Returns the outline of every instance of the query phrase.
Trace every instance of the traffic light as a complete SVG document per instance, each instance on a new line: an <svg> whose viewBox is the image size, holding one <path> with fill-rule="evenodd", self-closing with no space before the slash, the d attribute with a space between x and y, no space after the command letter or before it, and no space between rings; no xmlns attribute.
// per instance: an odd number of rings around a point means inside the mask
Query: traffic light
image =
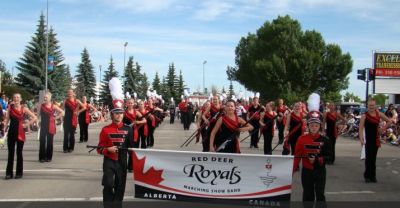
<svg viewBox="0 0 400 208"><path fill-rule="evenodd" d="M360 69L362 70L357 70L357 75L358 73L357 77L359 81L360 80L365 81L366 79L366 70L364 69Z"/></svg>
<svg viewBox="0 0 400 208"><path fill-rule="evenodd" d="M369 80L375 80L376 70L374 69L369 69Z"/></svg>

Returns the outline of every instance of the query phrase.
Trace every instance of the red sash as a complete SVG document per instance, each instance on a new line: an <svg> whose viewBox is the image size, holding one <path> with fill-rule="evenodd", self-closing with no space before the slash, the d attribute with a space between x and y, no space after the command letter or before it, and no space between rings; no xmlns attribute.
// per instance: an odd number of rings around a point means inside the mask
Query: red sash
<svg viewBox="0 0 400 208"><path fill-rule="evenodd" d="M72 125L75 129L76 128L78 123L77 118L76 111L77 113L77 104L75 99L74 98L72 102L70 99L67 99L65 102L65 106L71 109L72 111Z"/></svg>
<svg viewBox="0 0 400 208"><path fill-rule="evenodd" d="M376 116L373 116L368 113L369 112L365 113L366 117L366 119L367 121L378 126L376 127L379 128L379 124L380 120L379 111L376 111ZM378 129L377 130L376 141L376 145L377 147L381 147L380 138Z"/></svg>
<svg viewBox="0 0 400 208"><path fill-rule="evenodd" d="M210 109L211 112L216 113L220 111L220 108L218 108L213 104L211 104Z"/></svg>
<svg viewBox="0 0 400 208"><path fill-rule="evenodd" d="M127 109L124 116L128 119L133 123L136 121L136 110L133 110L133 113L130 113ZM134 142L137 142L138 138L138 128L134 126L132 127L133 129L133 136Z"/></svg>
<svg viewBox="0 0 400 208"><path fill-rule="evenodd" d="M145 123L140 125L139 124L138 129L143 128L144 137L145 135L147 138L148 134L148 128L147 123ZM147 112L147 110L142 110L144 111L138 111L144 116Z"/></svg>
<svg viewBox="0 0 400 208"><path fill-rule="evenodd" d="M327 112L327 119L328 119L333 122L336 122L337 120L337 116L336 112L332 113L331 112ZM338 135L337 128L336 129L336 125L335 123L334 131L334 135L337 140Z"/></svg>
<svg viewBox="0 0 400 208"><path fill-rule="evenodd" d="M89 124L90 122L90 109L89 105L87 105L86 110L85 116L85 120L86 124Z"/></svg>
<svg viewBox="0 0 400 208"><path fill-rule="evenodd" d="M56 132L56 128L54 114L54 109L52 104L49 108L45 106L47 105L43 104L41 106L41 112L45 113L49 118L49 120L48 133L54 135Z"/></svg>
<svg viewBox="0 0 400 208"><path fill-rule="evenodd" d="M24 109L22 106L20 111L16 110L13 106L11 107L10 108L10 116L18 120L18 140L25 142L25 132L23 127L24 117Z"/></svg>
<svg viewBox="0 0 400 208"><path fill-rule="evenodd" d="M235 120L233 120L226 115L223 115L222 118L222 120L224 124L231 132L235 132L237 129L239 125L238 118L235 114Z"/></svg>

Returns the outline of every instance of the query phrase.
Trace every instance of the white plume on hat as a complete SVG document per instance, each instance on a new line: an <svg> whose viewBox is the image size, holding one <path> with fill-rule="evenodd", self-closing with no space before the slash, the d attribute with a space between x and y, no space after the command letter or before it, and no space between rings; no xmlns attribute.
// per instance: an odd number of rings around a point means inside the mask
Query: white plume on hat
<svg viewBox="0 0 400 208"><path fill-rule="evenodd" d="M260 93L258 92L254 94L253 98L259 98L260 97Z"/></svg>
<svg viewBox="0 0 400 208"><path fill-rule="evenodd" d="M237 99L235 95L232 95L231 97L232 101L233 99L236 103Z"/></svg>
<svg viewBox="0 0 400 208"><path fill-rule="evenodd" d="M122 100L124 99L124 96L121 83L119 79L117 77L113 77L109 82L109 86L110 92L111 95L113 100L117 99Z"/></svg>
<svg viewBox="0 0 400 208"><path fill-rule="evenodd" d="M172 96L170 100L171 100L172 103L174 100Z"/></svg>
<svg viewBox="0 0 400 208"><path fill-rule="evenodd" d="M309 112L313 111L317 111L318 113L320 106L320 96L318 94L314 93L312 93L309 97L307 101L308 105L308 110Z"/></svg>
<svg viewBox="0 0 400 208"><path fill-rule="evenodd" d="M244 95L244 93L243 92L239 92L238 97L238 99L243 99Z"/></svg>
<svg viewBox="0 0 400 208"><path fill-rule="evenodd" d="M181 99L184 99L184 95L181 95Z"/></svg>
<svg viewBox="0 0 400 208"><path fill-rule="evenodd" d="M137 93L135 91L133 94L134 98L137 98Z"/></svg>
<svg viewBox="0 0 400 208"><path fill-rule="evenodd" d="M151 93L150 90L146 90L148 91L146 93L147 97L151 97Z"/></svg>
<svg viewBox="0 0 400 208"><path fill-rule="evenodd" d="M126 92L125 95L126 99L130 99L131 97L130 93L128 92Z"/></svg>
<svg viewBox="0 0 400 208"><path fill-rule="evenodd" d="M227 97L226 93L223 93L222 95L223 99L226 99Z"/></svg>
<svg viewBox="0 0 400 208"><path fill-rule="evenodd" d="M189 95L188 91L185 89L184 92L184 96L188 97Z"/></svg>

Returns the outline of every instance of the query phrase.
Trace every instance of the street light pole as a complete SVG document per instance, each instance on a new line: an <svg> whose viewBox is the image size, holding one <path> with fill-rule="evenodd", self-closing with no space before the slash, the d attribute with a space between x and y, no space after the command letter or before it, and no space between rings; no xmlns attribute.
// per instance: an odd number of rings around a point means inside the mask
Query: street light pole
<svg viewBox="0 0 400 208"><path fill-rule="evenodd" d="M101 75L102 65L99 65L100 74L99 75L99 82L98 97L98 103L100 103L100 97L101 83Z"/></svg>
<svg viewBox="0 0 400 208"><path fill-rule="evenodd" d="M49 28L48 17L48 0L47 1L47 7L46 24L46 49L45 66L45 92L47 92L48 86L48 51L49 37L49 33L48 26Z"/></svg>
<svg viewBox="0 0 400 208"><path fill-rule="evenodd" d="M205 90L205 72L204 67L205 69L205 64L207 63L206 59L204 62L203 60L203 89L204 95L206 93Z"/></svg>
<svg viewBox="0 0 400 208"><path fill-rule="evenodd" d="M128 44L128 42L125 42L124 47L124 62L123 71L123 75L121 75L125 78L123 79L124 83L123 81L124 90L125 92L125 87L126 77L123 76L125 76L126 66L126 61L125 63L126 57L126 48Z"/></svg>

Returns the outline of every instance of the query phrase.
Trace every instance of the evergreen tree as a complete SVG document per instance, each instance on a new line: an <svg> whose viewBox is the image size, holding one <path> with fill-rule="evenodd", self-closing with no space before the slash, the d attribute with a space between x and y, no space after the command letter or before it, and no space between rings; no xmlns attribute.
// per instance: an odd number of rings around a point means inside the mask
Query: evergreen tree
<svg viewBox="0 0 400 208"><path fill-rule="evenodd" d="M124 74L124 90L125 92L129 92L132 96L134 92L138 93L138 87L140 76L140 71L138 75L137 68L138 63L135 64L134 61L133 56L130 56L128 60Z"/></svg>
<svg viewBox="0 0 400 208"><path fill-rule="evenodd" d="M108 105L111 109L112 107L112 99L109 88L109 81L114 77L118 77L118 73L115 68L112 56L111 55L109 66L107 70L105 72L103 80L101 84L100 98L100 102L104 104L104 105Z"/></svg>
<svg viewBox="0 0 400 208"><path fill-rule="evenodd" d="M155 90L160 94L162 95L161 86L160 78L159 77L158 73L157 71L154 79L152 85L153 90Z"/></svg>
<svg viewBox="0 0 400 208"><path fill-rule="evenodd" d="M45 87L45 81L46 71L45 67L46 63L46 37L44 16L43 13L40 17L36 32L27 46L23 55L17 63L17 68L20 72L16 78L17 85L33 95L38 95L39 90L43 90ZM56 38L56 34L51 27L49 31L48 50L48 54L54 58L54 67L52 72L48 74L48 87L56 99L62 97L70 86L71 82L68 76L68 68L63 64L64 58L61 50L58 45L58 41Z"/></svg>
<svg viewBox="0 0 400 208"><path fill-rule="evenodd" d="M138 87L138 95L140 95L142 97L146 97L147 90L148 90L150 85L146 73L142 73L144 74L141 74ZM139 67L141 66L139 65L138 65ZM158 91L157 93L159 93Z"/></svg>
<svg viewBox="0 0 400 208"><path fill-rule="evenodd" d="M183 94L184 89L185 87L183 77L181 69L180 71L178 83L177 93L178 95Z"/></svg>
<svg viewBox="0 0 400 208"><path fill-rule="evenodd" d="M232 82L231 80L230 82L228 94L228 98L231 99L234 94L235 94Z"/></svg>
<svg viewBox="0 0 400 208"><path fill-rule="evenodd" d="M0 59L0 65L1 79L1 83L2 87L5 86L9 86L13 85L12 75L9 72L6 67L5 63ZM2 91L4 91L3 88Z"/></svg>
<svg viewBox="0 0 400 208"><path fill-rule="evenodd" d="M169 65L169 67L166 79L167 86L167 90L170 95L170 96L174 98L174 100L178 100L178 99L180 95L177 91L176 84L176 80L177 78L175 72L175 68L174 63L173 63Z"/></svg>
<svg viewBox="0 0 400 208"><path fill-rule="evenodd" d="M223 85L222 92L222 93L226 93L224 86Z"/></svg>
<svg viewBox="0 0 400 208"><path fill-rule="evenodd" d="M160 94L164 97L162 98L167 99L170 100L171 99L171 95L168 89L168 85L165 77L163 75L162 79L161 88Z"/></svg>
<svg viewBox="0 0 400 208"><path fill-rule="evenodd" d="M86 48L84 48L82 53L81 54L81 62L78 66L77 74L76 76L77 86L75 86L79 89L76 93L79 98L85 95L88 99L97 97L96 96L96 91L95 93L96 85L96 81L94 72L94 68L90 60L89 54Z"/></svg>

